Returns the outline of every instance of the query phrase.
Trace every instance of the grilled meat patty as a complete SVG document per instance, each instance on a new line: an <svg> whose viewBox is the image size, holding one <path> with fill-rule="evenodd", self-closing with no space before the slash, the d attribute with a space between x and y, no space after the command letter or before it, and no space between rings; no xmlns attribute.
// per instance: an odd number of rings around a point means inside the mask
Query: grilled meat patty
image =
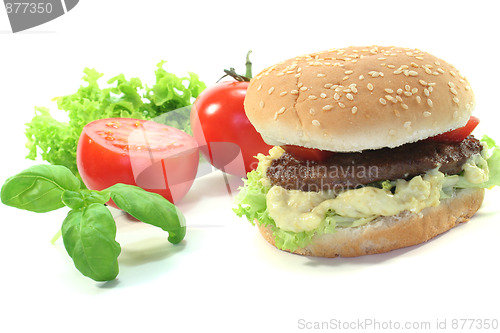
<svg viewBox="0 0 500 333"><path fill-rule="evenodd" d="M446 174L456 174L462 171L462 166L471 155L480 153L483 147L479 141L471 135L461 142L437 142L430 140L424 140L394 148L384 148L376 150L369 150L353 153L335 153L327 161L320 162L296 159L286 151L280 158L273 160L267 171L267 175L273 185L278 185L287 189L292 189L306 191L332 190L354 188L381 180L407 179L424 173L439 166L439 170Z"/></svg>

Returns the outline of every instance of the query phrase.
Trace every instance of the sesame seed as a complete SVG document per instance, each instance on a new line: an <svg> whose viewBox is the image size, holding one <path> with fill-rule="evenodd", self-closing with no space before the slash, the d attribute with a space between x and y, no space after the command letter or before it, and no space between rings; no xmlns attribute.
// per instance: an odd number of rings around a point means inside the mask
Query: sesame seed
<svg viewBox="0 0 500 333"><path fill-rule="evenodd" d="M345 104L344 104L340 102L338 104L341 108L345 108Z"/></svg>
<svg viewBox="0 0 500 333"><path fill-rule="evenodd" d="M427 99L427 103L429 107L433 107L433 103L431 99Z"/></svg>
<svg viewBox="0 0 500 333"><path fill-rule="evenodd" d="M439 61L436 60L434 63L439 66L441 65Z"/></svg>
<svg viewBox="0 0 500 333"><path fill-rule="evenodd" d="M414 87L416 88L412 88L411 92L414 94L416 94L418 92L418 88Z"/></svg>
<svg viewBox="0 0 500 333"><path fill-rule="evenodd" d="M349 79L349 76L345 76L343 79L344 82L345 80Z"/></svg>
<svg viewBox="0 0 500 333"><path fill-rule="evenodd" d="M298 73L294 75L295 78L299 78L301 75L301 73Z"/></svg>
<svg viewBox="0 0 500 333"><path fill-rule="evenodd" d="M272 93L275 89L276 88L272 87L268 90L268 94L272 94Z"/></svg>
<svg viewBox="0 0 500 333"><path fill-rule="evenodd" d="M309 111L310 114L313 115L315 114L315 109L313 108L312 107Z"/></svg>
<svg viewBox="0 0 500 333"><path fill-rule="evenodd" d="M419 60L424 60L424 58L420 56L416 56L415 58Z"/></svg>
<svg viewBox="0 0 500 333"><path fill-rule="evenodd" d="M465 89L467 90L471 90L471 87L470 86L466 86Z"/></svg>
<svg viewBox="0 0 500 333"><path fill-rule="evenodd" d="M321 108L325 111L328 111L333 109L333 105L326 105Z"/></svg>
<svg viewBox="0 0 500 333"><path fill-rule="evenodd" d="M395 65L390 64L386 66L389 68L394 69L395 67Z"/></svg>
<svg viewBox="0 0 500 333"><path fill-rule="evenodd" d="M400 117L400 113L399 110L395 109L393 111L396 116L399 117Z"/></svg>
<svg viewBox="0 0 500 333"><path fill-rule="evenodd" d="M392 94L394 92L393 89L387 88L385 89L384 89L387 93Z"/></svg>
<svg viewBox="0 0 500 333"><path fill-rule="evenodd" d="M404 95L408 97L412 96L412 92L410 91L406 91L405 90Z"/></svg>
<svg viewBox="0 0 500 333"><path fill-rule="evenodd" d="M282 76L286 73L282 72L280 72L275 75L279 77L280 76Z"/></svg>
<svg viewBox="0 0 500 333"><path fill-rule="evenodd" d="M333 97L335 100L339 100L340 99L340 95L337 93L335 93Z"/></svg>
<svg viewBox="0 0 500 333"><path fill-rule="evenodd" d="M298 95L299 93L299 91L297 90L292 90L291 89L290 94L294 95Z"/></svg>
<svg viewBox="0 0 500 333"><path fill-rule="evenodd" d="M300 91L304 91L308 90L308 88L304 86L302 87L300 87Z"/></svg>
<svg viewBox="0 0 500 333"><path fill-rule="evenodd" d="M262 85L259 85L257 89L257 91L260 91L262 87Z"/></svg>
<svg viewBox="0 0 500 333"><path fill-rule="evenodd" d="M298 88L302 87L303 85L302 81L301 83L300 81L297 85Z"/></svg>
<svg viewBox="0 0 500 333"><path fill-rule="evenodd" d="M416 96L416 99L417 103L421 103L421 97L420 96Z"/></svg>
<svg viewBox="0 0 500 333"><path fill-rule="evenodd" d="M405 89L406 91L410 91L411 89L412 88L408 85L405 85Z"/></svg>
<svg viewBox="0 0 500 333"><path fill-rule="evenodd" d="M352 87L351 90L353 93L357 93L358 91L356 87Z"/></svg>
<svg viewBox="0 0 500 333"><path fill-rule="evenodd" d="M450 71L450 74L454 77L456 77L456 73L454 71Z"/></svg>
<svg viewBox="0 0 500 333"><path fill-rule="evenodd" d="M424 67L425 72L428 74L432 74L433 73L428 67Z"/></svg>
<svg viewBox="0 0 500 333"><path fill-rule="evenodd" d="M408 121L404 123L404 127L408 129L411 127L411 121Z"/></svg>
<svg viewBox="0 0 500 333"><path fill-rule="evenodd" d="M402 102L401 107L406 110L409 108L407 104L403 103Z"/></svg>
<svg viewBox="0 0 500 333"><path fill-rule="evenodd" d="M321 98L325 98L328 96L324 93L321 93L320 96Z"/></svg>
<svg viewBox="0 0 500 333"><path fill-rule="evenodd" d="M355 106L353 106L351 112L352 110L352 114L356 114L358 110L359 109Z"/></svg>
<svg viewBox="0 0 500 333"><path fill-rule="evenodd" d="M353 73L353 70L347 70L343 73L345 73L345 75L349 75Z"/></svg>
<svg viewBox="0 0 500 333"><path fill-rule="evenodd" d="M265 102L261 100L259 104L260 108L263 108L265 106Z"/></svg>
<svg viewBox="0 0 500 333"><path fill-rule="evenodd" d="M344 88L343 92L348 93L352 92L351 91L351 89L349 88L345 89Z"/></svg>
<svg viewBox="0 0 500 333"><path fill-rule="evenodd" d="M452 82L450 81L449 80L448 85L450 88L454 88L455 86L456 85Z"/></svg>
<svg viewBox="0 0 500 333"><path fill-rule="evenodd" d="M280 96L285 96L287 93L287 91L284 91L280 93Z"/></svg>
<svg viewBox="0 0 500 333"><path fill-rule="evenodd" d="M428 97L430 96L430 93L428 89L427 88L423 88L425 89L423 90L425 95Z"/></svg>
<svg viewBox="0 0 500 333"><path fill-rule="evenodd" d="M313 121L312 119L312 124L317 127L321 126L320 125L320 122L318 120L314 119Z"/></svg>
<svg viewBox="0 0 500 333"><path fill-rule="evenodd" d="M328 89L334 84L328 83L324 85L324 88Z"/></svg>
<svg viewBox="0 0 500 333"><path fill-rule="evenodd" d="M397 94L402 94L403 91L400 87L397 91Z"/></svg>
<svg viewBox="0 0 500 333"><path fill-rule="evenodd" d="M374 87L373 86L371 83L368 83L367 86L368 90L373 91Z"/></svg>
<svg viewBox="0 0 500 333"><path fill-rule="evenodd" d="M347 93L346 96L347 99L352 101L354 98L352 94L351 93Z"/></svg>
<svg viewBox="0 0 500 333"><path fill-rule="evenodd" d="M402 70L398 69L399 70L396 70L392 73L395 74L397 75L402 73Z"/></svg>
<svg viewBox="0 0 500 333"><path fill-rule="evenodd" d="M409 71L409 75L412 76L418 76L418 72L414 71Z"/></svg>
<svg viewBox="0 0 500 333"><path fill-rule="evenodd" d="M318 73L317 76L318 77L325 77L326 75L322 73Z"/></svg>
<svg viewBox="0 0 500 333"><path fill-rule="evenodd" d="M389 100L390 101L394 98L390 95L385 95L385 99Z"/></svg>
<svg viewBox="0 0 500 333"><path fill-rule="evenodd" d="M450 88L450 92L455 95L458 95L458 91L457 93L456 89L452 88Z"/></svg>
<svg viewBox="0 0 500 333"><path fill-rule="evenodd" d="M423 116L426 117L430 117L432 115L431 112L425 111L424 113L423 111Z"/></svg>
<svg viewBox="0 0 500 333"><path fill-rule="evenodd" d="M442 74L446 73L445 72L442 68L437 68L437 71Z"/></svg>
<svg viewBox="0 0 500 333"><path fill-rule="evenodd" d="M458 97L454 97L453 99L453 103L454 102L457 104L459 104L459 98Z"/></svg>
<svg viewBox="0 0 500 333"><path fill-rule="evenodd" d="M308 98L308 99L313 100L317 99L317 96L313 95L309 95Z"/></svg>
<svg viewBox="0 0 500 333"><path fill-rule="evenodd" d="M359 80L363 80L364 78L363 74L362 76L361 74L359 77Z"/></svg>
<svg viewBox="0 0 500 333"><path fill-rule="evenodd" d="M429 84L425 81L420 79L419 82L421 85L426 86Z"/></svg>
<svg viewBox="0 0 500 333"><path fill-rule="evenodd" d="M380 98L379 101L382 105L386 105L387 103L387 102L384 98Z"/></svg>
<svg viewBox="0 0 500 333"><path fill-rule="evenodd" d="M285 112L286 108L285 107L281 107L278 112L278 114L283 114Z"/></svg>
<svg viewBox="0 0 500 333"><path fill-rule="evenodd" d="M274 115L273 119L276 120L278 119L278 113L277 111Z"/></svg>
<svg viewBox="0 0 500 333"><path fill-rule="evenodd" d="M396 101L401 102L403 102L402 98L400 96L396 96L395 100L396 98Z"/></svg>

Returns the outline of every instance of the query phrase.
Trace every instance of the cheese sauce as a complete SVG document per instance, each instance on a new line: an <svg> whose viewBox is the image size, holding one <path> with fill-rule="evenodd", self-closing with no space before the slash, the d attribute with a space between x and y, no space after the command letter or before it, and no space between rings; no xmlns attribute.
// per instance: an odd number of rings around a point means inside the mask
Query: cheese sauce
<svg viewBox="0 0 500 333"><path fill-rule="evenodd" d="M314 192L305 192L297 190L287 190L279 186L271 186L266 198L268 212L278 227L284 230L293 232L310 231L319 227L326 214L330 210L341 216L359 219L372 219L379 216L392 216L406 210L417 213L427 207L439 205L442 188L446 178L444 174L435 169L428 172L422 176L417 176L408 181L401 179L397 180L394 194L389 190L369 186L345 191L337 195L330 191ZM482 183L488 179L488 173L486 161L478 154L471 157L464 166L464 177L469 181L475 183Z"/></svg>

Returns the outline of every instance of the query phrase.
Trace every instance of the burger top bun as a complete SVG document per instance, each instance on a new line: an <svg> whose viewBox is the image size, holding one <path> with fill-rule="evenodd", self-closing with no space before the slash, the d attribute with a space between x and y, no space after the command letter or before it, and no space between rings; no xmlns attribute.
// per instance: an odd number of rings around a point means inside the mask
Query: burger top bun
<svg viewBox="0 0 500 333"><path fill-rule="evenodd" d="M475 104L474 96L466 78L454 67L443 60L417 49L394 47L370 46L335 49L299 56L282 62L265 69L251 80L244 103L248 118L267 143L274 145L294 145L340 152L349 152L398 146L430 137L466 125Z"/></svg>

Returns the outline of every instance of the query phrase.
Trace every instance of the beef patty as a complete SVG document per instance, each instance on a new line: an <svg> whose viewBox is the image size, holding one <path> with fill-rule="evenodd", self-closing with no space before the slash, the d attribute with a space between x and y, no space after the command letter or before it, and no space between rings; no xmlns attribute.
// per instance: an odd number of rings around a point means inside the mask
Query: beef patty
<svg viewBox="0 0 500 333"><path fill-rule="evenodd" d="M355 153L337 153L324 162L319 162L304 160L299 160L286 152L279 158L274 160L267 171L267 175L273 185L278 185L285 188L306 191L330 190L354 188L381 180L407 179L424 173L439 166L439 170L446 174L456 174L462 171L462 166L471 155L481 152L482 148L481 142L471 135L461 142L435 142L431 140L425 140L393 148L384 148L377 150L367 150Z"/></svg>

